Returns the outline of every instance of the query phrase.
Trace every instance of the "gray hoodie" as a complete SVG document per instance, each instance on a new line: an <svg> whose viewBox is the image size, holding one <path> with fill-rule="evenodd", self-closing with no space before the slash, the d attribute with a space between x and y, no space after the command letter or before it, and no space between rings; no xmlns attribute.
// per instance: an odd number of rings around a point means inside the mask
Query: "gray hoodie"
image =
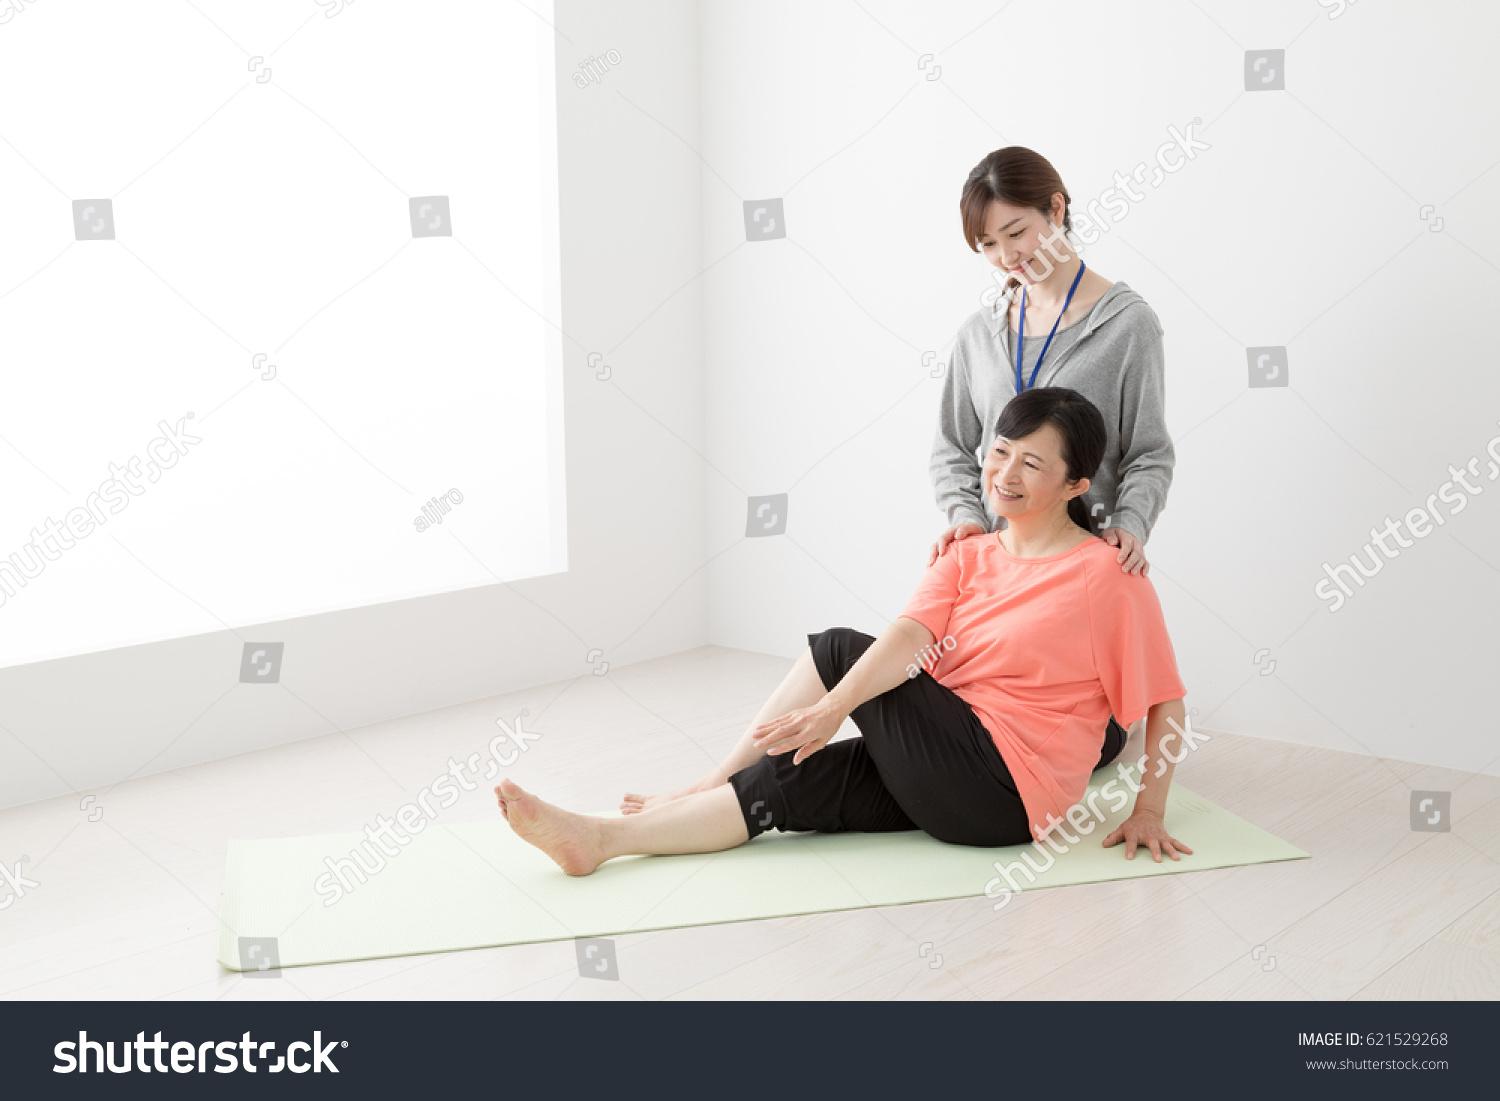
<svg viewBox="0 0 1500 1101"><path fill-rule="evenodd" d="M1081 393L1101 409L1108 433L1106 452L1090 488L1082 497L1097 533L1107 526L1119 527L1146 542L1167 497L1175 456L1164 418L1164 357L1161 325L1151 307L1122 281L1109 288L1084 319L1058 331L1033 385L1069 387ZM1014 337L1007 322L1006 302L1001 299L994 308L983 307L968 318L958 332L944 383L930 468L936 499L951 526L967 520L994 531L999 521L982 496L980 457L993 441L995 425L1005 404L1016 395ZM1028 384L1037 353L1029 330L1022 367Z"/></svg>

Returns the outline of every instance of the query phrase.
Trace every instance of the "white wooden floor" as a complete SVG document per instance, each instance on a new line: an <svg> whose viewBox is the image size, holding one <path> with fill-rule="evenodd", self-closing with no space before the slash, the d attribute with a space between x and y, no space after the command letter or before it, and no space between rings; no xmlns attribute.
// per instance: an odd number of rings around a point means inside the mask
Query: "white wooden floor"
<svg viewBox="0 0 1500 1101"><path fill-rule="evenodd" d="M581 979L571 941L284 970L281 979L247 979L216 964L216 915L227 839L358 830L408 800L456 759L484 749L501 719L529 710L524 727L542 735L509 773L544 797L576 811L614 807L623 790L665 791L697 777L729 747L791 662L708 646L639 665L121 784L100 794L103 816L91 823L74 796L0 812L0 860L30 855L24 872L40 884L0 913L0 998L338 999L696 999L803 998L1493 999L1500 995L1500 779L1229 734L1216 735L1179 765L1175 776L1186 786L1313 854L1310 860L1022 893L997 915L983 898L662 931L615 938L620 981ZM1420 834L1409 829L1410 789L1453 791L1453 832ZM444 824L496 815L493 798L483 786L443 813ZM1127 751L1139 754L1139 729Z"/></svg>

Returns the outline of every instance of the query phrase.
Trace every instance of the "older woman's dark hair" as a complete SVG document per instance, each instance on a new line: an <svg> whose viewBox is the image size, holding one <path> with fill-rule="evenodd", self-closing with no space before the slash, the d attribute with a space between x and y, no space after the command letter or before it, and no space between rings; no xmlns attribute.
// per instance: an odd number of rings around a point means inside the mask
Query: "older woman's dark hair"
<svg viewBox="0 0 1500 1101"><path fill-rule="evenodd" d="M1103 458L1107 442L1107 431L1103 416L1094 404L1077 391L1062 387L1041 387L1028 390L1012 399L1005 406L996 424L994 435L1016 440L1028 436L1046 424L1052 424L1062 437L1062 455L1066 465L1066 476L1069 481L1094 477ZM1080 496L1068 502L1068 516L1080 527L1093 533L1088 511Z"/></svg>

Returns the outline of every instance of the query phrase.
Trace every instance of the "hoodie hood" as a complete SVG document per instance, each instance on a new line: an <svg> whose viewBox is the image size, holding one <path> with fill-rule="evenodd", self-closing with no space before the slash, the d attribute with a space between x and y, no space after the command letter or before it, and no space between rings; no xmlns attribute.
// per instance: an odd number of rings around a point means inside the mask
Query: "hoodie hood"
<svg viewBox="0 0 1500 1101"><path fill-rule="evenodd" d="M1087 336L1114 316L1136 302L1144 302L1143 298L1122 280L1113 283L1090 312L1080 338ZM986 319L991 335L998 338L1003 328L1008 331L1006 321L1008 309L1002 305L1003 300L997 299L988 312Z"/></svg>

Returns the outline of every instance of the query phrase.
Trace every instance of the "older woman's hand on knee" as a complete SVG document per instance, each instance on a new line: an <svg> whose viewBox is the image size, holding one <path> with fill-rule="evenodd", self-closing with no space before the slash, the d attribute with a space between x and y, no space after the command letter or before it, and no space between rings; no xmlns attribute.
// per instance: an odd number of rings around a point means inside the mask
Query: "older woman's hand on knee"
<svg viewBox="0 0 1500 1101"><path fill-rule="evenodd" d="M792 764L797 765L827 744L837 733L847 715L826 702L820 702L809 707L795 709L776 719L756 727L754 731L753 744L771 756L797 750Z"/></svg>

